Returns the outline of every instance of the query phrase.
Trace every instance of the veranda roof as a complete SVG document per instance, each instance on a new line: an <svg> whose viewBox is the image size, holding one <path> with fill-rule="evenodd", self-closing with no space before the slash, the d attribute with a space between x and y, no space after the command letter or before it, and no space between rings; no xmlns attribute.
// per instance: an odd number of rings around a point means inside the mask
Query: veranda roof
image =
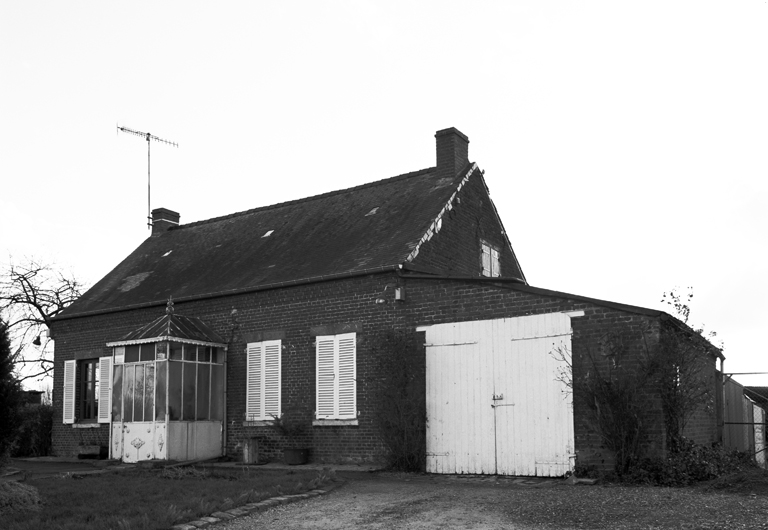
<svg viewBox="0 0 768 530"><path fill-rule="evenodd" d="M218 334L199 318L188 317L171 313L162 316L150 323L124 336L116 341L107 343L108 347L157 342L162 341L173 341L206 346L223 347L227 344Z"/></svg>

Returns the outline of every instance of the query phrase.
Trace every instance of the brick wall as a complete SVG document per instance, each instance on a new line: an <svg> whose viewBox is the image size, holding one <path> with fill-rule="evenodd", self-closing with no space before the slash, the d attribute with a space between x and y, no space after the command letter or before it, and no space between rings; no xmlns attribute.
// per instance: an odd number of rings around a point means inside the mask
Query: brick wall
<svg viewBox="0 0 768 530"><path fill-rule="evenodd" d="M641 354L640 341L644 332L653 331L659 325L656 317L599 305L593 302L526 287L495 284L485 281L429 280L399 277L393 273L383 273L214 299L175 303L175 309L178 314L202 319L229 342L227 387L227 453L235 457L240 455L244 438L258 438L262 452L271 457L277 456L284 442L268 428L244 425L246 371L245 346L252 337L271 332L283 335L283 361L282 394L283 410L298 405L308 405L306 422L310 423L315 397L315 353L313 328L349 325L358 329L357 369L358 373L357 398L359 421L355 426L314 426L307 437L312 447L311 459L317 462L381 462L383 447L377 435L370 381L376 378L378 362L372 355L372 344L378 333L388 329L415 330L415 326L449 322L521 316L559 311L584 310L585 316L572 319L575 370L579 370L587 352L599 350L602 337L611 332L625 334L628 344L627 363ZM77 441L77 430L61 423L63 361L77 357L107 355L111 352L103 344L116 340L163 314L163 306L56 322L53 327L56 351L54 383L54 450L58 455L71 454ZM580 463L610 466L612 457L600 447L599 439L590 431L577 405L575 412L576 449ZM664 438L662 424L653 424L646 445L652 450L658 450L659 440ZM395 286L405 287L406 301L394 301ZM649 399L649 409L661 413L658 404ZM103 427L99 431L107 438L107 429Z"/></svg>

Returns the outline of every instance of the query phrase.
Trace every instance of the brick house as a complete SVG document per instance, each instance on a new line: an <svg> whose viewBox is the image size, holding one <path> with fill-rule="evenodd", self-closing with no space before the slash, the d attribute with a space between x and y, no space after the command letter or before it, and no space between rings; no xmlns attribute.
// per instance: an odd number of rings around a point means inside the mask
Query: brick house
<svg viewBox="0 0 768 530"><path fill-rule="evenodd" d="M238 458L251 440L259 440L262 457L277 458L287 441L269 426L274 417L294 410L305 429L300 440L316 462L382 462L385 450L378 432L375 385L381 366L380 338L391 329L418 337L417 374L425 379L427 470L437 472L560 476L576 463L609 465L611 461L561 377L571 369L555 352L572 354L574 372L583 369L589 352L605 352L607 342L617 338L628 363L642 355L642 345L686 326L663 312L529 286L477 165L468 161L468 138L455 128L436 132L437 166L352 188L180 226L178 213L161 208L153 211L153 234L119 265L52 322L55 344L53 451L60 455L75 453L81 441L109 446L111 456L129 461L152 459L188 460L226 455ZM648 395L648 407L654 420L644 441L651 451L664 452L664 429L659 399ZM702 411L688 435L702 443L718 441L718 414ZM715 386L716 351L709 366ZM610 352L598 360L610 364Z"/></svg>

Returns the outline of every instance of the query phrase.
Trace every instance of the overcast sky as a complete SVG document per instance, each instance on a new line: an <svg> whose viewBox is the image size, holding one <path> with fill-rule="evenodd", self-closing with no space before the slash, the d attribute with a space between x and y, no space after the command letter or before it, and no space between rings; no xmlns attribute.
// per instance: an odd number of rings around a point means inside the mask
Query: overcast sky
<svg viewBox="0 0 768 530"><path fill-rule="evenodd" d="M530 285L662 310L662 292L694 286L691 322L716 331L725 344L726 372L768 372L766 252L768 217L768 5L766 1L447 2L344 1L280 2L4 2L0 4L0 259L34 256L54 262L92 285L147 238L147 142L115 131L118 124L179 143L179 148L152 143L152 206L177 210L185 223L362 184L435 165L434 132L453 125L470 137L470 159L479 164ZM745 384L768 385L768 376L737 376Z"/></svg>

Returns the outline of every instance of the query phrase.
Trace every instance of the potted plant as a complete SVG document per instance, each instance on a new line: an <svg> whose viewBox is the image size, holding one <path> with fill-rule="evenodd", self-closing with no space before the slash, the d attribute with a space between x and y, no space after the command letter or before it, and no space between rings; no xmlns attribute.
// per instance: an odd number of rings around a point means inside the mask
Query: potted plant
<svg viewBox="0 0 768 530"><path fill-rule="evenodd" d="M283 451L285 463L289 465L301 465L307 463L309 455L309 450L306 445L306 439L309 432L309 425L306 419L306 416L301 409L290 409L279 416L273 416L272 428L278 434L286 439L286 445Z"/></svg>

